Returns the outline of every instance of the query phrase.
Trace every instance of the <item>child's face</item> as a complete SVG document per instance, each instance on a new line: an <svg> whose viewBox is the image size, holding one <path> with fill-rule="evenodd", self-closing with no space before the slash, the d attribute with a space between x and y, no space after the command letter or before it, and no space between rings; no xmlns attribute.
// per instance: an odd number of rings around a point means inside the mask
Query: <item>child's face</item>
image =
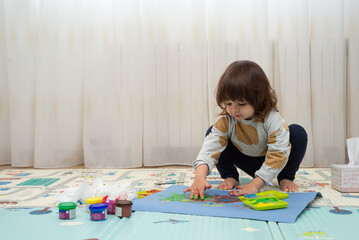
<svg viewBox="0 0 359 240"><path fill-rule="evenodd" d="M255 111L253 107L246 101L241 101L243 100L234 101L228 100L224 102L226 107L226 112L227 110L228 114L235 118L235 119L239 121L244 120L249 120L253 118L255 113Z"/></svg>

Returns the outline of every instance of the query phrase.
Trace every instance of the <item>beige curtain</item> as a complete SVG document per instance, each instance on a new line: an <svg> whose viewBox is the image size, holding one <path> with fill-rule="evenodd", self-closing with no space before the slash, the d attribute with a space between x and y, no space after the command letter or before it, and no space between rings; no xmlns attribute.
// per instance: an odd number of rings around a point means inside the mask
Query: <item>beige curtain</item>
<svg viewBox="0 0 359 240"><path fill-rule="evenodd" d="M145 165L187 164L191 164L198 152L208 126L207 91L207 54L206 33L205 2L188 0L180 1L157 0L159 1L142 1L142 23L141 27L142 37L142 52L143 60L140 67L143 79L143 160Z"/></svg>
<svg viewBox="0 0 359 240"><path fill-rule="evenodd" d="M246 59L255 61L263 67L279 97L279 109L287 122L300 124L307 130L309 138L308 150L302 166L329 166L333 163L343 163L347 162L345 139L359 136L359 96L357 92L359 88L359 2L355 0L295 0L187 0L183 1L165 0L0 0L0 164L11 164L15 167L33 166L39 168L52 168L67 167L83 164L90 168L114 168L178 164L189 165L196 156L201 146L206 129L215 121L218 112L214 97L215 87L222 72L233 60Z"/></svg>

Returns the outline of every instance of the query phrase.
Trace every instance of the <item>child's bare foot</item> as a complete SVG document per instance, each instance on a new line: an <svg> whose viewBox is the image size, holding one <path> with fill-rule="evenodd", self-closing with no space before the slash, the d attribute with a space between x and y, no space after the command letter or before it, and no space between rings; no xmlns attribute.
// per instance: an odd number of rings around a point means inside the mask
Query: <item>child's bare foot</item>
<svg viewBox="0 0 359 240"><path fill-rule="evenodd" d="M227 190L232 190L234 186L239 186L239 182L235 179L230 177L228 178L226 178L219 186L218 184L218 189Z"/></svg>
<svg viewBox="0 0 359 240"><path fill-rule="evenodd" d="M298 191L298 185L296 185L293 181L286 179L282 179L280 182L280 187L282 191L287 192L293 192Z"/></svg>

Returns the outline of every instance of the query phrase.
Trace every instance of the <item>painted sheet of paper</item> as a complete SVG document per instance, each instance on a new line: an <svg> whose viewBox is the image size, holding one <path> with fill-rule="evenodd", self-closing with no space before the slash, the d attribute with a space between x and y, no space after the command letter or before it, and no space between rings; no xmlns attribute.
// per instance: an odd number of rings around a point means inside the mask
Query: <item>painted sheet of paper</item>
<svg viewBox="0 0 359 240"><path fill-rule="evenodd" d="M162 212L171 213L187 214L208 216L227 217L252 219L279 222L294 222L298 216L303 210L316 196L318 192L296 193L289 193L289 197L283 200L288 202L288 207L283 209L278 209L262 211L257 211L245 206L237 197L229 195L228 191L209 189L205 191L205 200L191 200L188 193L182 192L188 187L184 186L174 185L163 191L141 199L137 199L133 200L133 210L142 211Z"/></svg>

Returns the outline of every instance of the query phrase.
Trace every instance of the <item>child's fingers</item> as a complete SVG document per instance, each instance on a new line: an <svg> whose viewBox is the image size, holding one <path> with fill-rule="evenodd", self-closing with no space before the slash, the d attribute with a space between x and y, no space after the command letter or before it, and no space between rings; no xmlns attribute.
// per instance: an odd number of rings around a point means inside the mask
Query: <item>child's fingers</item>
<svg viewBox="0 0 359 240"><path fill-rule="evenodd" d="M190 187L188 187L188 188L183 191L183 192L187 192L190 191Z"/></svg>
<svg viewBox="0 0 359 240"><path fill-rule="evenodd" d="M229 194L233 196L238 196L236 192L238 191L230 191Z"/></svg>
<svg viewBox="0 0 359 240"><path fill-rule="evenodd" d="M204 199L204 190L207 189L212 188L212 185L207 183L204 188L204 189L200 190L202 189L197 190L199 189L194 189L191 187L185 189L184 192L192 191L190 193L190 199L194 199L195 200L200 199L198 198Z"/></svg>
<svg viewBox="0 0 359 240"><path fill-rule="evenodd" d="M198 198L199 193L198 190L192 190L190 195L190 199L192 199L197 200Z"/></svg>
<svg viewBox="0 0 359 240"><path fill-rule="evenodd" d="M238 196L247 195L241 190L233 190L235 191L230 191L229 194L231 195Z"/></svg>
<svg viewBox="0 0 359 240"><path fill-rule="evenodd" d="M198 199L198 193L194 193L193 195L193 199L196 200Z"/></svg>
<svg viewBox="0 0 359 240"><path fill-rule="evenodd" d="M190 199L195 195L195 190L194 190L190 187L184 190L184 192L186 192L190 191L190 197L189 195Z"/></svg>
<svg viewBox="0 0 359 240"><path fill-rule="evenodd" d="M203 199L204 199L204 191L201 191L200 194L200 198Z"/></svg>

